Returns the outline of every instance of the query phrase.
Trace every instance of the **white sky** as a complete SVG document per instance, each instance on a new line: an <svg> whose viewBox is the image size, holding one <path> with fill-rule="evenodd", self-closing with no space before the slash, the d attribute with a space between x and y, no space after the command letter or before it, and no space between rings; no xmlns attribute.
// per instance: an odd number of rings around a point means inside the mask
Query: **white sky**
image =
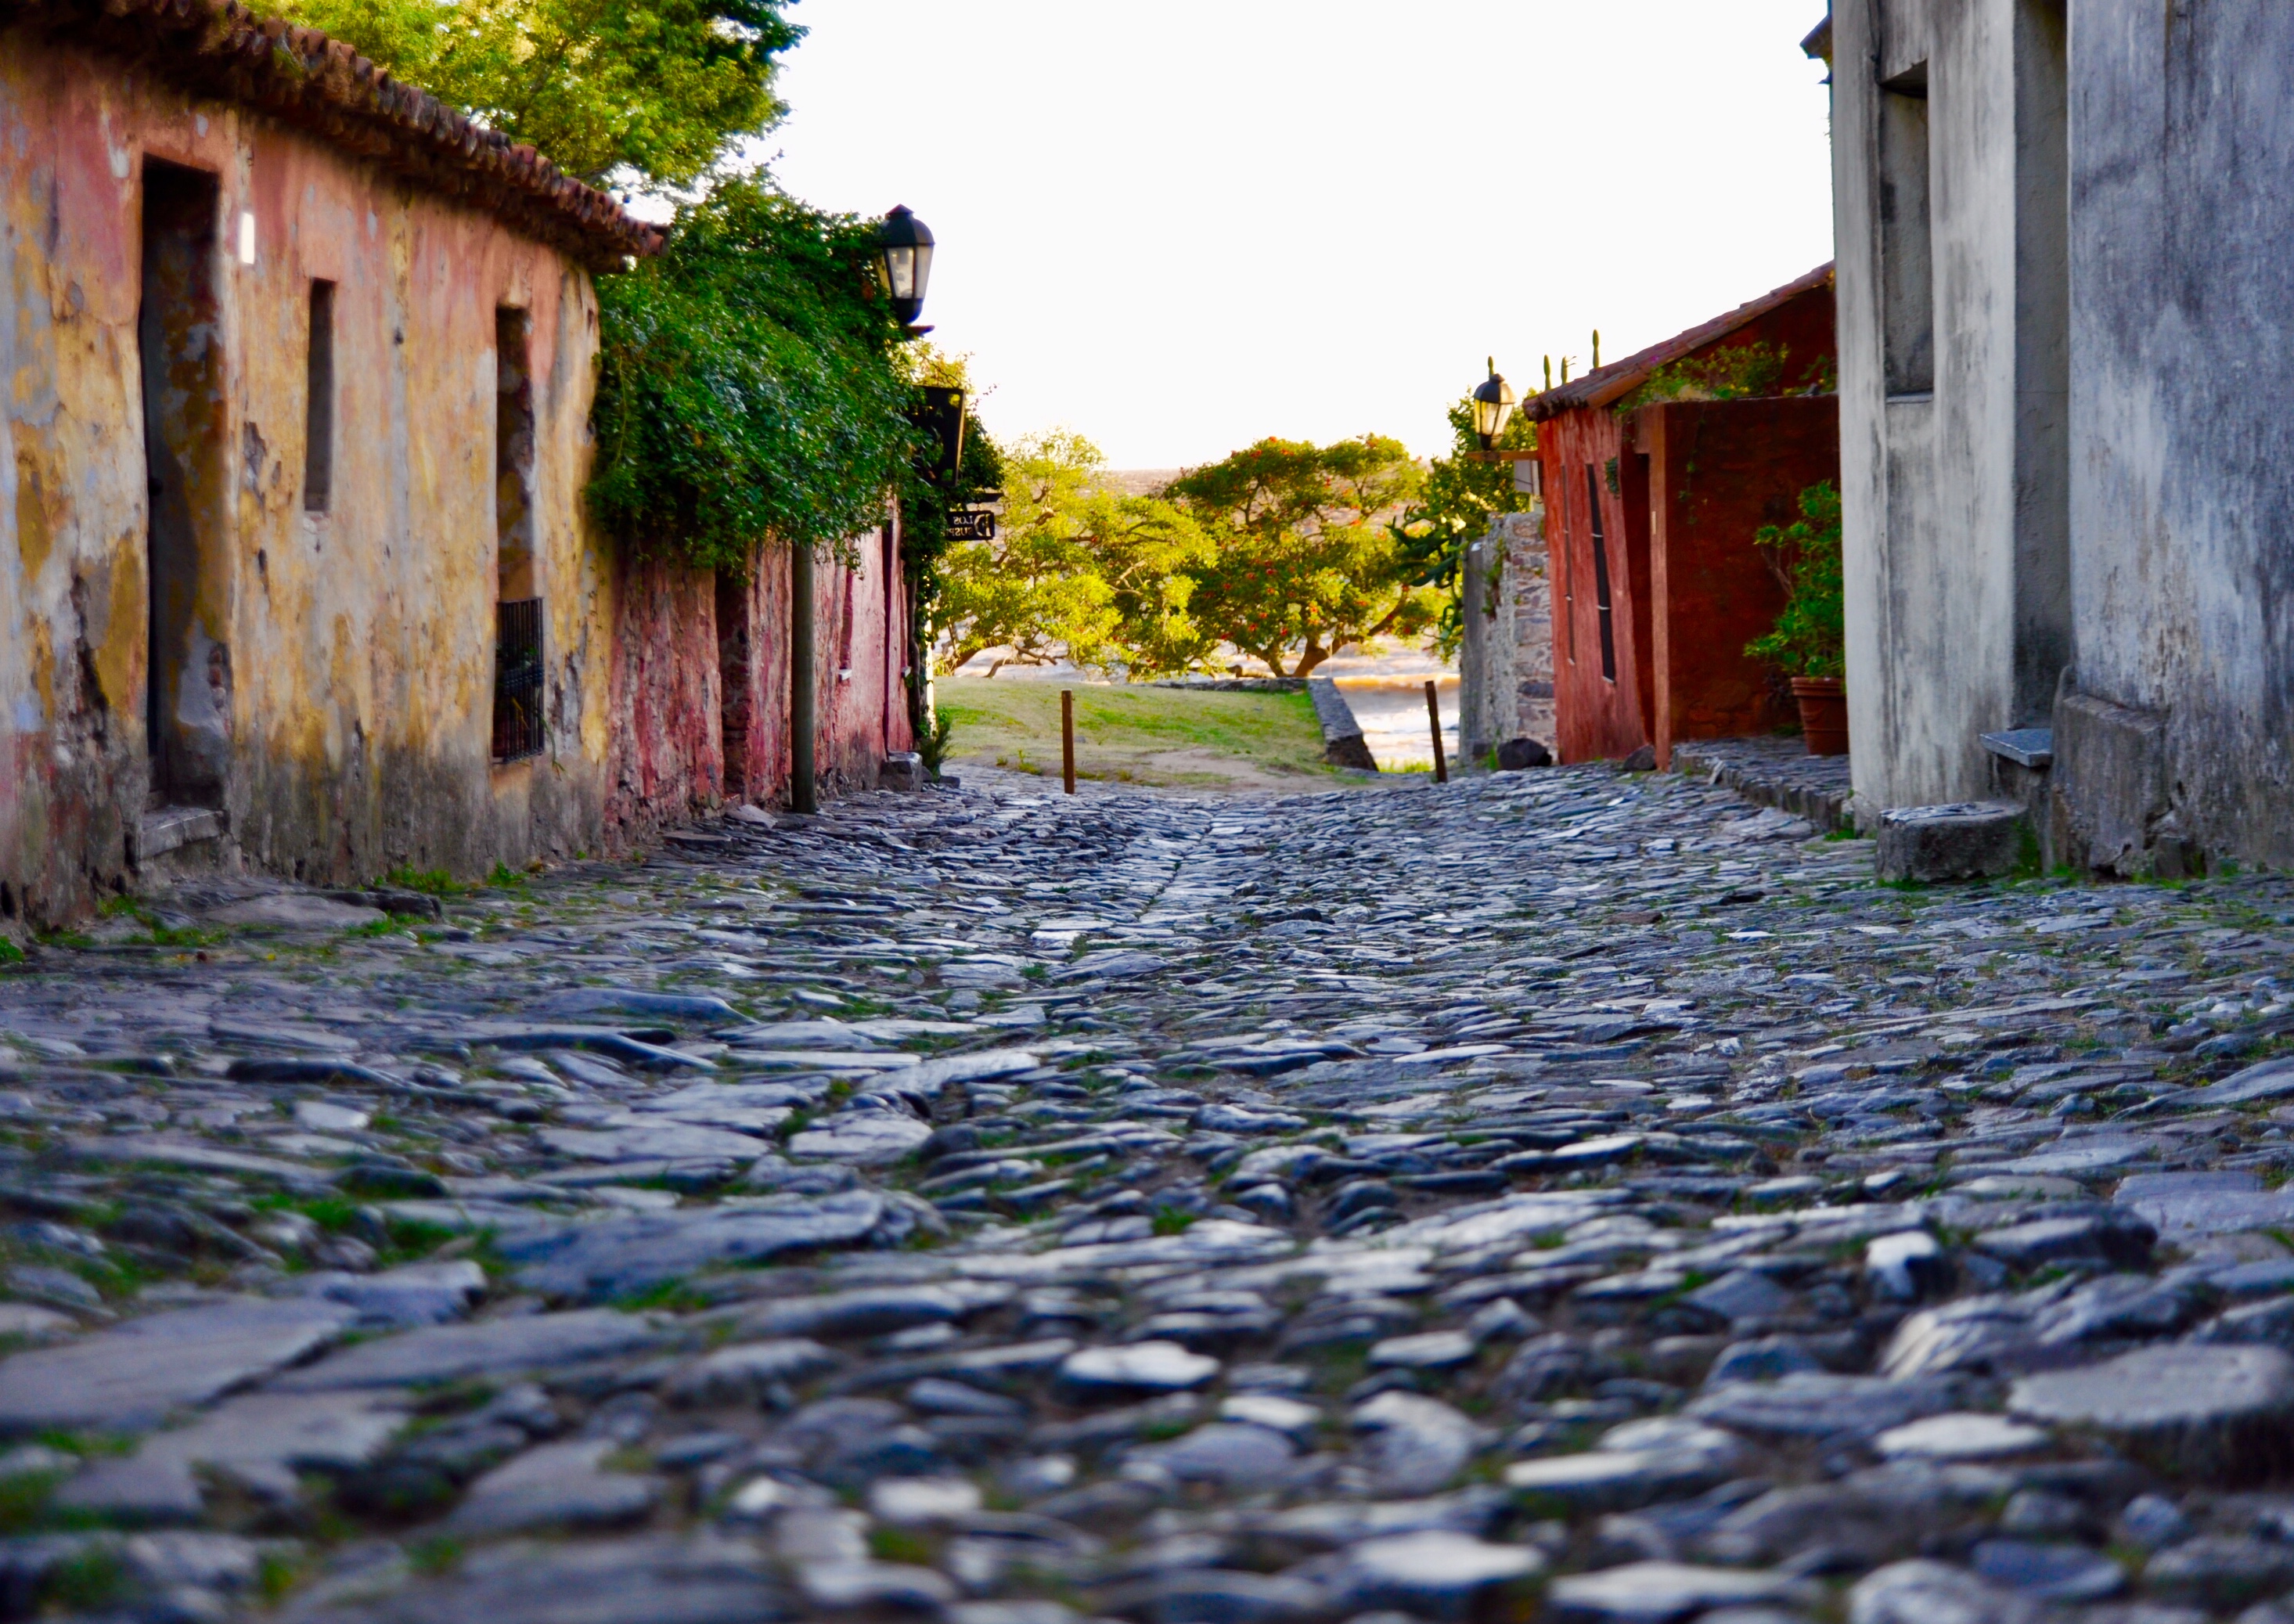
<svg viewBox="0 0 2294 1624"><path fill-rule="evenodd" d="M1824 0L801 0L790 15L811 29L782 74L793 116L770 141L782 183L816 206L874 215L904 201L932 227L940 246L924 317L937 344L973 356L984 422L1000 438L1057 426L1081 430L1120 468L1200 464L1269 434L1324 441L1375 429L1428 454L1447 447L1443 410L1479 379L1488 353L1522 394L1537 386L1542 353L1585 361L1594 326L1611 361L1785 282L1831 256L1826 92L1796 43L1825 13Z"/></svg>

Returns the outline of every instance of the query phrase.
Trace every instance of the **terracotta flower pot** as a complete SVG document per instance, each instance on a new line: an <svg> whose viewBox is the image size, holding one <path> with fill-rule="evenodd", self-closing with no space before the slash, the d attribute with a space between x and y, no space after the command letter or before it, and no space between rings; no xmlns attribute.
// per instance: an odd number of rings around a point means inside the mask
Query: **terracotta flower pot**
<svg viewBox="0 0 2294 1624"><path fill-rule="evenodd" d="M1835 678L1794 678L1789 680L1800 713L1807 753L1819 757L1850 753L1849 726L1843 679Z"/></svg>

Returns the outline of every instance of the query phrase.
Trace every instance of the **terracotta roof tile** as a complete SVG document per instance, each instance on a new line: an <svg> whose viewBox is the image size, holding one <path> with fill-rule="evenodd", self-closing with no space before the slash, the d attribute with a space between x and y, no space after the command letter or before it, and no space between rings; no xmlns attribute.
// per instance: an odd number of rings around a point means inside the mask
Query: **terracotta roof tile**
<svg viewBox="0 0 2294 1624"><path fill-rule="evenodd" d="M253 15L235 0L0 0L0 25L28 27L61 40L83 44L147 69L188 91L260 110L346 152L374 160L397 175L495 215L518 231L550 245L598 271L619 270L626 256L650 255L661 247L662 229L633 218L613 198L563 174L531 146L513 143L319 31Z"/></svg>

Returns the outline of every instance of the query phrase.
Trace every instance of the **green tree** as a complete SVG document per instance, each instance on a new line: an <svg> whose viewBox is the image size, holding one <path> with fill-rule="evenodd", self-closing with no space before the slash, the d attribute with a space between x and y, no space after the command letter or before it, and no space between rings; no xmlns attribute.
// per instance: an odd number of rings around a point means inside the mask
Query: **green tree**
<svg viewBox="0 0 2294 1624"><path fill-rule="evenodd" d="M1399 441L1367 434L1326 446L1269 438L1174 481L1164 493L1208 532L1217 547L1216 560L1198 576L1187 608L1201 635L1241 650L1278 675L1306 675L1341 646L1387 634L1411 636L1432 623L1440 608L1436 597L1411 581L1411 561L1389 522L1422 488L1424 475Z"/></svg>
<svg viewBox="0 0 2294 1624"><path fill-rule="evenodd" d="M1188 613L1196 575L1215 562L1212 540L1186 512L1159 497L1126 495L1104 485L1104 456L1084 436L1062 430L1023 440L1003 453L1002 509L995 541L955 544L947 554L942 597L949 637L943 670L954 671L993 647L1013 651L989 668L990 677L1005 664L1044 664L1064 657L1078 665L1139 678L1197 669L1216 653L1216 640L1205 636Z"/></svg>
<svg viewBox="0 0 2294 1624"><path fill-rule="evenodd" d="M599 279L601 367L592 418L598 445L589 499L606 528L640 549L675 554L697 565L744 570L767 540L818 548L834 546L883 521L891 494L910 480L918 438L907 418L915 394L898 353L901 332L885 301L870 296L875 233L871 222L816 211L754 178L728 181L679 212L665 251L622 275Z"/></svg>
<svg viewBox="0 0 2294 1624"><path fill-rule="evenodd" d="M1112 589L1098 572L1090 534L1083 516L1102 454L1078 434L1055 431L1021 440L1003 451L1003 509L993 541L956 541L943 556L940 620L949 637L942 670L952 673L990 648L1012 651L989 665L991 678L1006 664L1041 665L1066 656L1081 664L1107 659L1119 623Z"/></svg>
<svg viewBox="0 0 2294 1624"><path fill-rule="evenodd" d="M1412 584L1431 589L1440 600L1436 642L1445 657L1454 656L1463 635L1463 609L1460 598L1465 548L1486 532L1493 515L1524 510L1535 498L1513 488L1513 463L1480 460L1470 397L1454 402L1446 414L1453 436L1451 455L1432 460L1420 493L1390 525ZM1537 447L1536 428L1522 413L1513 413L1496 439L1495 449L1529 451Z"/></svg>
<svg viewBox="0 0 2294 1624"><path fill-rule="evenodd" d="M789 0L283 0L288 17L340 38L406 82L419 85L513 138L538 148L565 172L598 185L625 167L655 187L687 185L704 174L736 138L769 128L785 110L771 92L775 63L805 32L782 15Z"/></svg>

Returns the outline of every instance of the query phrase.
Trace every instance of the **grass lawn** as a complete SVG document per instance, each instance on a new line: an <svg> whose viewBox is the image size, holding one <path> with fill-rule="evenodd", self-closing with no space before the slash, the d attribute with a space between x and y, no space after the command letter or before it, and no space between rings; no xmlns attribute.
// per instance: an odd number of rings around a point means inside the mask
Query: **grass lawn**
<svg viewBox="0 0 2294 1624"><path fill-rule="evenodd" d="M1322 762L1322 740L1311 702L1306 694L1199 692L1171 688L1075 683L1078 777L1199 789L1300 788L1355 782ZM937 702L953 720L950 762L968 760L1058 777L1061 768L1060 684L1023 679L955 677L935 683Z"/></svg>

